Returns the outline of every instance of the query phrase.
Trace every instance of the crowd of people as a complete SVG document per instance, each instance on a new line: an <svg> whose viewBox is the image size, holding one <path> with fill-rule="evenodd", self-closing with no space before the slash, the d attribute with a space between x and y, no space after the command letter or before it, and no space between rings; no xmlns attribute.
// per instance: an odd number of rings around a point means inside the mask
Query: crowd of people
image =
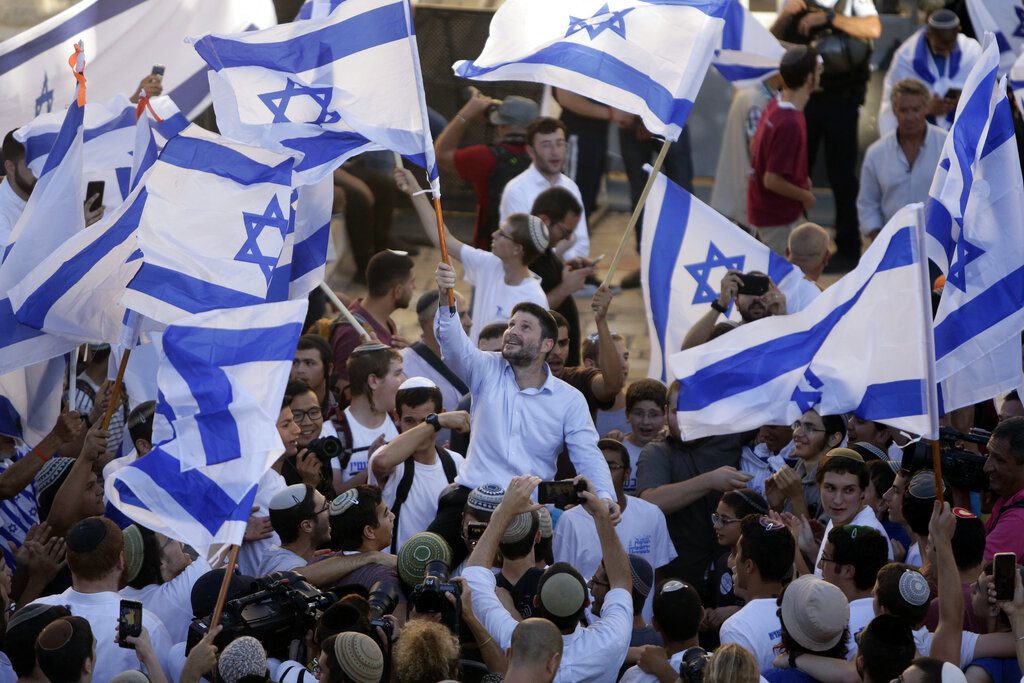
<svg viewBox="0 0 1024 683"><path fill-rule="evenodd" d="M412 172L370 155L335 172L334 212L344 214L364 298L345 301L358 327L314 295L276 420L284 451L260 481L232 573L174 538L155 532L106 505L103 478L151 451L158 396L118 395L107 376L109 345L85 349L56 426L37 445L0 435L0 683L181 682L436 683L440 681L790 683L1024 681L1024 588L1016 562L1024 552L1024 406L1016 392L943 417L956 431L942 445L949 476L939 482L915 437L858 416L805 411L795 422L684 442L674 416L680 385L647 378L630 382L629 348L608 323L616 292L597 282L586 219L595 212L610 127L616 125L635 204L654 145L637 117L568 91L555 91L562 118L542 116L536 102L517 96L498 102L477 91L435 137L439 165L473 185L478 207L472 240L464 243L445 229L446 248L472 289L471 300L456 291L456 269L439 262L432 286L418 292L410 255L387 249L392 208L406 193L428 239L439 245L435 213ZM870 42L882 29L872 0L786 0L771 31L788 45L776 74L733 95L711 204L816 281L828 269L848 270L897 209L925 198L964 80L982 51L954 9L937 8L895 53L885 79L880 132L857 174L857 127L869 77ZM733 270L682 345L691 349L744 324L796 308L775 286L762 296L741 293L742 275ZM4 179L0 186L0 249L34 187L21 145L8 133L3 142ZM816 202L808 174L821 147L836 205L834 254L825 229L802 221ZM685 132L669 151L665 172L684 188L693 186L689 139ZM494 128L491 144L459 146L468 127L485 120ZM391 314L413 307L420 338L403 339ZM161 77L152 75L139 88L158 96ZM844 66L822 33L843 43ZM628 273L621 287L638 285L639 273ZM742 323L722 321L734 305Z"/></svg>

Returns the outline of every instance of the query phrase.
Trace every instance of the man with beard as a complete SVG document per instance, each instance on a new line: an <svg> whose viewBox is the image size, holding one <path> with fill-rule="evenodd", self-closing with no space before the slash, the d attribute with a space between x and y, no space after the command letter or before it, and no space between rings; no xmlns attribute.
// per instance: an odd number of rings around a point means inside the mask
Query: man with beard
<svg viewBox="0 0 1024 683"><path fill-rule="evenodd" d="M739 293L743 280L743 274L735 270L730 270L722 279L719 298L711 303L710 310L693 325L684 339L682 349L688 349L709 341L721 314L727 315L734 302L744 324L772 315L786 315L786 296L769 279L769 291L760 296ZM766 275L758 271L751 271L745 275Z"/></svg>
<svg viewBox="0 0 1024 683"><path fill-rule="evenodd" d="M473 404L471 427L472 434L465 463L456 479L459 489L441 499L436 520L429 530L443 535L454 548L460 535L459 514L471 489L489 483L504 487L516 476L526 472L550 481L555 475L558 454L565 448L577 472L592 482L599 498L604 499L615 521L620 515L608 467L597 445L598 439L584 396L551 373L545 361L557 338L557 325L546 309L528 302L516 305L503 336L501 354L482 352L473 345L460 324L456 309L447 305L448 292L455 287L456 275L451 265L440 263L435 272L441 300L435 322L435 333L448 366L469 385Z"/></svg>

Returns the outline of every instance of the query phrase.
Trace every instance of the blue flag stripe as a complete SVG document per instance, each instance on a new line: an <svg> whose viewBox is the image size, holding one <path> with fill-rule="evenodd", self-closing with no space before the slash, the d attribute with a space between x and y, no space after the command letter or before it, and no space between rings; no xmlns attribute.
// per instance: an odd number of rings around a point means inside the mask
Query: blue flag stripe
<svg viewBox="0 0 1024 683"><path fill-rule="evenodd" d="M147 196L146 190L142 189L131 206L112 226L72 259L64 263L38 288L27 297L18 311L19 320L30 326L41 328L51 307L61 297L96 265L108 253L134 234L139 222Z"/></svg>
<svg viewBox="0 0 1024 683"><path fill-rule="evenodd" d="M680 389L677 407L679 411L692 411L699 410L720 400L760 387L789 372L808 365L838 322L857 302L876 274L894 268L914 265L913 227L904 227L895 233L877 269L848 301L837 307L807 330L790 334L770 340L700 369L688 377L680 379Z"/></svg>
<svg viewBox="0 0 1024 683"><path fill-rule="evenodd" d="M649 76L604 51L575 43L559 42L521 59L514 63L504 63L481 68L471 62L461 63L456 71L462 77L472 79L481 77L510 65L519 63L536 64L545 64L564 69L602 82L625 91L641 95L651 112L663 122L683 126L694 103L685 99L676 99L665 87Z"/></svg>
<svg viewBox="0 0 1024 683"><path fill-rule="evenodd" d="M985 330L1007 318L1018 313L1024 300L1024 266L1013 271L951 312L935 328L935 351L937 360L943 358Z"/></svg>
<svg viewBox="0 0 1024 683"><path fill-rule="evenodd" d="M110 132L125 128L134 127L136 121L134 109L126 108L121 115L96 128L86 128L83 132L83 139L86 143ZM24 143L26 164L30 164L40 157L50 152L57 140L58 132L50 132L30 136Z"/></svg>
<svg viewBox="0 0 1024 683"><path fill-rule="evenodd" d="M721 74L725 78L730 81L736 81L756 79L760 79L773 72L778 71L778 67L756 67L745 65L715 62L714 66Z"/></svg>
<svg viewBox="0 0 1024 683"><path fill-rule="evenodd" d="M331 223L328 221L309 237L295 244L293 254L291 266L291 279L293 280L304 275L325 264L325 258L330 232Z"/></svg>
<svg viewBox="0 0 1024 683"><path fill-rule="evenodd" d="M208 35L193 45L203 59L217 70L235 67L260 67L279 72L299 74L373 47L408 38L410 34L407 27L404 3L399 2L362 13L350 19L280 42L249 43Z"/></svg>
<svg viewBox="0 0 1024 683"><path fill-rule="evenodd" d="M9 297L0 298L0 349L14 344L43 336L43 332L18 322L13 311L12 304Z"/></svg>
<svg viewBox="0 0 1024 683"><path fill-rule="evenodd" d="M925 399L927 391L923 380L900 380L889 382L867 385L860 404L854 412L862 420L876 421L909 415L925 414L926 410Z"/></svg>
<svg viewBox="0 0 1024 683"><path fill-rule="evenodd" d="M39 177L45 176L59 166L70 149L83 123L84 117L84 109L77 104L77 99L70 106L43 169Z"/></svg>
<svg viewBox="0 0 1024 683"><path fill-rule="evenodd" d="M317 135L307 137L287 138L282 140L281 144L305 155L294 169L297 173L331 162L370 143L368 139L354 132L342 132L326 131Z"/></svg>
<svg viewBox="0 0 1024 683"><path fill-rule="evenodd" d="M223 308L233 308L258 304L265 302L256 296L193 277L184 273L145 262L137 274L129 284L127 288L140 292L190 313L198 313Z"/></svg>
<svg viewBox="0 0 1024 683"><path fill-rule="evenodd" d="M1015 134L1010 103L1007 97L1002 97L997 104L993 112L989 129L981 155L982 160L1004 143L1014 138Z"/></svg>
<svg viewBox="0 0 1024 683"><path fill-rule="evenodd" d="M192 171L201 171L222 177L243 185L250 185L260 183L272 183L285 186L291 185L293 159L289 158L272 167L255 161L238 151L211 141L178 135L166 145L160 156L160 161Z"/></svg>
<svg viewBox="0 0 1024 683"><path fill-rule="evenodd" d="M665 283L670 286L651 286L649 295L651 304L652 317L661 349L665 350L665 342L670 313L671 285L672 277L685 234L690 215L691 195L673 183L665 182L665 191L659 216L657 230L653 240L648 268L648 283ZM665 367L662 372L665 378Z"/></svg>

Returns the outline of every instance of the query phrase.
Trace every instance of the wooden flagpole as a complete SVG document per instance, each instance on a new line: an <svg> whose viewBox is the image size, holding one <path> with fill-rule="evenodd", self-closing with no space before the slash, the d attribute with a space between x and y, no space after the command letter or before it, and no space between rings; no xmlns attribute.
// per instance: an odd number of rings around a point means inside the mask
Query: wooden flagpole
<svg viewBox="0 0 1024 683"><path fill-rule="evenodd" d="M350 325L351 325L358 331L363 342L372 342L371 338L364 328L341 301L337 295L322 281L319 286L328 298Z"/></svg>

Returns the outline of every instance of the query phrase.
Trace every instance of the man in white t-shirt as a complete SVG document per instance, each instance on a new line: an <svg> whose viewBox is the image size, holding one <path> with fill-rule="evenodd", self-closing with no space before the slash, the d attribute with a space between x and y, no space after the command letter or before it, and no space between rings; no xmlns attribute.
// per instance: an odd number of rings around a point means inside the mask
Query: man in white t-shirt
<svg viewBox="0 0 1024 683"><path fill-rule="evenodd" d="M500 206L500 218L502 222L515 213L529 213L538 195L550 187L561 187L567 189L583 205L582 195L576 183L562 172L566 157L566 129L564 123L554 118L542 117L531 122L527 129L526 149L532 160L531 166L507 183L503 191ZM577 257L587 258L589 254L589 235L585 213L581 213L580 218L569 239L571 244L561 256L567 262Z"/></svg>
<svg viewBox="0 0 1024 683"><path fill-rule="evenodd" d="M877 530L884 538L888 549L887 560L893 560L892 550L887 533L871 507L863 503L863 493L869 482L869 475L862 456L856 451L846 448L832 448L821 460L814 476L818 485L822 511L829 517L822 543L816 548L815 575L822 576L822 558L830 531L848 525L866 526ZM809 554L814 548L802 548Z"/></svg>
<svg viewBox="0 0 1024 683"><path fill-rule="evenodd" d="M609 468L621 514L620 523L615 526L615 531L627 553L641 557L657 570L676 558L677 553L669 535L664 514L660 508L640 498L626 495L623 491L623 483L631 474L629 455L622 443L612 439L602 439L597 443ZM593 576L602 559L597 530L593 519L582 506L575 506L562 514L554 530L553 557L556 562L569 562L585 577ZM648 594L644 607L644 617L648 622L652 614L652 595Z"/></svg>
<svg viewBox="0 0 1024 683"><path fill-rule="evenodd" d="M888 562L889 543L875 528L853 525L846 525L832 530L823 542L823 550L819 563L822 578L838 587L850 603L848 658L852 662L857 655L857 636L874 617L873 594L874 583L879 570Z"/></svg>
<svg viewBox="0 0 1024 683"><path fill-rule="evenodd" d="M436 445L435 438L440 429L450 429L460 432L467 432L470 426L469 415L466 411L442 412L442 397L440 389L431 380L421 377L411 377L399 387L395 400L399 421L400 435L376 451L370 461L369 484L380 486L385 504L390 507L395 517L395 531L390 551L396 553L410 536L426 529L435 518L439 496L454 480L465 459L459 454Z"/></svg>
<svg viewBox="0 0 1024 683"><path fill-rule="evenodd" d="M472 324L469 334L471 341L475 344L483 327L492 322L509 320L513 307L519 302L530 302L547 309L548 301L539 277L529 269L529 265L546 251L549 238L548 229L540 218L529 215L533 199L523 210L509 215L503 214L498 229L494 231L491 251L480 250L465 244L456 238L445 228L446 246L450 255L463 264L467 281L474 285L471 314ZM399 189L409 194L426 233L435 245L439 245L434 210L419 189L415 179L407 169L395 169L395 178Z"/></svg>
<svg viewBox="0 0 1024 683"><path fill-rule="evenodd" d="M775 657L774 647L781 643L781 625L778 615L777 596L781 593L783 580L791 570L795 553L795 542L785 525L765 517L755 518L747 517L741 523L741 534L737 546L734 573L737 592L741 590L747 595L747 603L723 623L720 632L721 644L735 643L744 647L753 654L762 672L772 668Z"/></svg>
<svg viewBox="0 0 1024 683"><path fill-rule="evenodd" d="M333 486L336 494L367 482L367 464L370 456L378 448L399 434L390 414L394 407L395 394L405 378L402 357L397 350L375 341L358 346L348 358L347 367L350 383L351 403L336 419L336 429L342 441L350 450L347 463L343 463L344 469L335 471Z"/></svg>
<svg viewBox="0 0 1024 683"><path fill-rule="evenodd" d="M698 633L704 612L696 589L686 583L673 579L669 579L661 584L654 593L654 612L653 627L663 639L667 659L661 660L653 672L648 673L640 669L639 665L635 665L625 671L618 683L657 683L659 676L654 673L669 675L669 666L673 675L679 671L679 666L682 662L684 653L690 648L699 646ZM658 646L644 646L643 650Z"/></svg>

